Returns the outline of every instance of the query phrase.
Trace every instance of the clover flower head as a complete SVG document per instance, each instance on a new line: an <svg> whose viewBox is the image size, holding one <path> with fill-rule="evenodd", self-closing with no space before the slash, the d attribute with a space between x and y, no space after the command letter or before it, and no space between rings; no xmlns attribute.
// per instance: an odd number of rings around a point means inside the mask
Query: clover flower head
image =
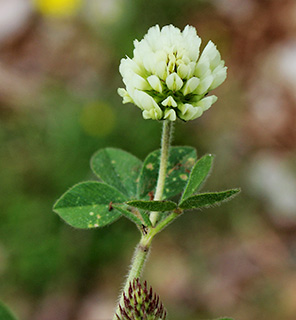
<svg viewBox="0 0 296 320"><path fill-rule="evenodd" d="M124 302L122 306L120 304L119 308L120 312L116 316L118 320L165 320L167 313L162 303L159 298L160 297L153 292L152 287L148 288L146 280L143 285L138 278L137 278L130 282L129 288L127 294L123 294L124 298Z"/></svg>
<svg viewBox="0 0 296 320"><path fill-rule="evenodd" d="M157 25L151 28L141 41L135 40L134 45L133 58L126 57L121 60L119 69L126 88L119 88L118 93L123 99L123 103L133 103L141 109L144 119L151 119L160 120L167 119L173 122L178 118L184 121L192 120L201 116L217 99L215 95L207 96L209 92L219 86L226 78L226 68L218 50L210 40L200 55L201 40L194 27L187 25L183 31L172 25L165 26L161 28Z"/></svg>

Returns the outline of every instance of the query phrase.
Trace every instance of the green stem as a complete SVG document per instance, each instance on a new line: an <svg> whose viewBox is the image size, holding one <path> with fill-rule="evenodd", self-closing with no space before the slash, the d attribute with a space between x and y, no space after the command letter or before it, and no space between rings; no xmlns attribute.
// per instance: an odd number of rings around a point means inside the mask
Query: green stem
<svg viewBox="0 0 296 320"><path fill-rule="evenodd" d="M113 320L118 320L116 314L120 315L120 312L119 305L124 306L124 298L123 293L127 293L129 288L130 283L136 278L139 278L142 272L143 267L148 256L149 250L153 236L152 237L150 236L152 235L148 234L144 236L143 235L140 242L136 248L134 254L132 261L130 270L124 287L119 301L119 304L114 315Z"/></svg>
<svg viewBox="0 0 296 320"><path fill-rule="evenodd" d="M162 200L163 193L165 182L167 167L169 154L169 150L171 138L171 134L173 125L173 122L168 120L164 120L163 127L161 143L161 149L160 162L158 178L154 200ZM154 227L157 222L158 218L158 212L151 212L150 217L151 222Z"/></svg>
<svg viewBox="0 0 296 320"><path fill-rule="evenodd" d="M124 298L123 293L127 294L129 287L130 283L136 278L140 278L145 263L147 259L151 245L153 237L160 232L183 212L181 211L175 211L170 214L163 220L154 227L148 228L148 232L142 235L140 242L136 248L134 254L132 261L130 270L120 298L119 304L116 310L113 320L118 320L116 314L120 315L119 305L124 306Z"/></svg>
<svg viewBox="0 0 296 320"><path fill-rule="evenodd" d="M155 234L156 234L160 232L168 225L179 216L182 212L182 211L177 212L175 211L170 214L163 220L155 226L154 230Z"/></svg>
<svg viewBox="0 0 296 320"><path fill-rule="evenodd" d="M173 212L169 215L162 221L156 225L158 218L158 212L151 212L150 219L153 227L148 227L148 229L143 232L140 242L136 248L134 254L132 261L130 270L125 283L120 299L119 304L114 315L113 320L118 320L116 314L120 315L119 305L124 307L124 293L127 294L129 287L130 283L136 278L140 277L142 270L147 259L152 240L156 234L163 230L166 226L178 216L182 212ZM160 200L162 199L165 182L166 175L170 144L173 122L164 119L163 127L161 143L161 151L159 172L155 195L154 200Z"/></svg>

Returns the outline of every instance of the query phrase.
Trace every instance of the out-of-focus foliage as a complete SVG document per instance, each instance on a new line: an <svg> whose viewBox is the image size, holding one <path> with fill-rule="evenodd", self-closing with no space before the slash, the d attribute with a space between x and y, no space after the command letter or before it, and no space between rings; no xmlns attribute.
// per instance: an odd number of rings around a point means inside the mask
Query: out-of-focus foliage
<svg viewBox="0 0 296 320"><path fill-rule="evenodd" d="M0 302L0 316L2 320L16 320L16 319L9 309L4 304Z"/></svg>
<svg viewBox="0 0 296 320"><path fill-rule="evenodd" d="M68 226L51 211L54 201L71 186L80 181L95 179L89 168L89 159L97 149L108 147L121 148L144 160L148 153L158 148L161 125L155 121L143 121L137 109L122 103L115 90L122 85L118 69L120 58L132 53L132 40L141 39L151 25L172 23L182 29L187 23L196 27L204 45L210 39L216 43L229 68L228 79L218 91L219 101L202 118L187 124L177 123L173 145L187 145L197 148L199 157L210 152L216 155L213 175L201 191L222 190L232 186L242 186L242 192L235 200L218 208L185 215L156 238L144 276L160 295L169 312L169 319L193 320L218 317L225 314L239 320L255 320L265 318L272 320L295 320L296 187L296 126L295 65L296 4L294 0L242 0L176 1L89 0L73 3L61 14L52 14L41 9L40 4L61 5L67 1L44 1L2 0L0 4L0 206L0 298L13 309L21 320L71 320L110 319L115 306L119 287L127 269L138 234L133 225L124 219L107 228L91 231L77 231Z"/></svg>

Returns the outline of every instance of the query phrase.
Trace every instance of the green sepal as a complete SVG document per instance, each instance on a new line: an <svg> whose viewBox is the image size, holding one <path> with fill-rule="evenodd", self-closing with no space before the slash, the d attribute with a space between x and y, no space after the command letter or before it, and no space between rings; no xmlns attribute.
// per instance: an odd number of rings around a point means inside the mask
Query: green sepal
<svg viewBox="0 0 296 320"><path fill-rule="evenodd" d="M137 190L137 180L139 176L141 167L142 167L142 162L137 158L131 154L120 149L110 148L100 149L97 153L95 153L91 159L91 167L93 171L102 181L111 186L117 189L121 192L129 197L135 197Z"/></svg>
<svg viewBox="0 0 296 320"><path fill-rule="evenodd" d="M139 226L141 226L143 223L143 221L142 221L134 214L128 210L126 209L121 205L113 205L114 209L115 208L123 214L121 215L123 215L130 220Z"/></svg>
<svg viewBox="0 0 296 320"><path fill-rule="evenodd" d="M80 183L74 186L61 196L54 205L53 209L62 219L75 228L89 228L102 227L116 221L121 216L121 212L116 209L112 206L112 203L124 203L127 199L124 195L114 188L101 182L91 181Z"/></svg>
<svg viewBox="0 0 296 320"><path fill-rule="evenodd" d="M168 166L167 168L165 184L163 194L163 199L168 199L182 192L186 184L191 170L197 158L195 149L191 147L171 147L169 151ZM140 174L138 188L138 199L148 199L150 193L152 197L155 190L159 171L160 159L160 150L156 150L149 154L145 160Z"/></svg>
<svg viewBox="0 0 296 320"><path fill-rule="evenodd" d="M0 302L0 319L3 320L15 320L17 319L9 309L6 305L3 304L5 303Z"/></svg>
<svg viewBox="0 0 296 320"><path fill-rule="evenodd" d="M217 205L227 200L229 200L233 197L238 193L240 192L240 189L231 189L226 191L218 192L203 193L196 195L192 196L183 201L178 206L182 209L194 209L204 207L208 207L213 205Z"/></svg>
<svg viewBox="0 0 296 320"><path fill-rule="evenodd" d="M170 211L176 209L177 205L177 204L171 201L153 201L137 200L133 200L131 201L127 201L126 203L131 206L149 211L161 212Z"/></svg>
<svg viewBox="0 0 296 320"><path fill-rule="evenodd" d="M212 167L214 156L209 154L208 154L199 159L194 166L190 174L188 181L181 199L181 201L185 200L197 191L205 181L208 176L210 171Z"/></svg>

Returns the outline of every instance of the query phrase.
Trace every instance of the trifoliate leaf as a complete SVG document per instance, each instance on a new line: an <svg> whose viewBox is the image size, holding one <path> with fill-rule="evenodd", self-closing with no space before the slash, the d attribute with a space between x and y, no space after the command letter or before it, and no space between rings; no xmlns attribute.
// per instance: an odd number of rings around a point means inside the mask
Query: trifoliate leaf
<svg viewBox="0 0 296 320"><path fill-rule="evenodd" d="M163 195L163 199L168 199L182 192L188 180L190 171L192 168L196 160L196 152L194 148L190 147L171 147L169 151L169 155L167 171ZM158 177L160 157L160 150L156 150L148 155L144 162L140 175L138 189L138 198L143 199L153 198L154 195Z"/></svg>

